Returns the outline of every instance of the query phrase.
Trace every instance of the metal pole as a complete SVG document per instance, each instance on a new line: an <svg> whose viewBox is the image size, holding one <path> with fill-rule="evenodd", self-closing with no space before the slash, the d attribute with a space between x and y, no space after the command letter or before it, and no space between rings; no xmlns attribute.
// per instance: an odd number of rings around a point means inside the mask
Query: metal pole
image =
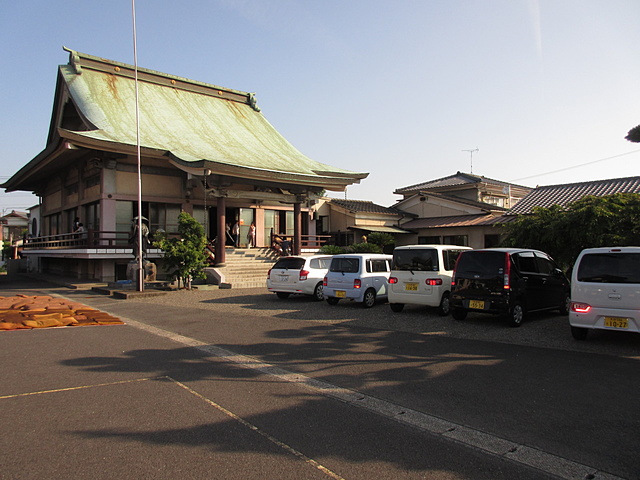
<svg viewBox="0 0 640 480"><path fill-rule="evenodd" d="M139 111L138 71L137 60L137 40L136 23L135 0L132 0L133 41L134 64L135 80L135 105L136 127L137 166L138 184L138 210L137 214L138 242L138 251L136 252L138 259L137 284L137 291L144 291L144 277L142 237L142 193L141 170L140 126Z"/></svg>

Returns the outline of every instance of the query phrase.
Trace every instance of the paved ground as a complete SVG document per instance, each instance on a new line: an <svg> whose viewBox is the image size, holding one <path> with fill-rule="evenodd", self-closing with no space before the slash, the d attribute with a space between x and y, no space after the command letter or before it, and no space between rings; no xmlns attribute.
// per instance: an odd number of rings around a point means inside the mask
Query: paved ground
<svg viewBox="0 0 640 480"><path fill-rule="evenodd" d="M395 315L386 304L367 310L349 303L332 306L296 296L283 301L261 289L173 292L161 297L124 301L96 295L84 290L52 289L44 285L10 282L0 280L2 292L46 292L62 295L125 317L129 326L80 327L0 333L4 380L0 392L3 439L20 454L0 457L0 478L114 478L211 478L547 478L553 471L562 478L585 478L566 474L594 464L593 478L609 478L604 470L625 478L640 478L640 472L630 459L636 458L638 442L619 441L638 432L631 391L622 388L608 404L611 416L575 417L570 407L593 408L588 402L606 398L608 393L588 381L606 383L607 376L631 376L640 358L640 336L597 334L585 343L572 340L565 318L549 314L534 315L519 329L510 328L497 318L477 316L459 323L419 307ZM412 414L426 426L421 431L397 420ZM513 453L487 454L487 450L505 448ZM579 399L554 385L565 383ZM603 443L588 441L599 430ZM517 385L518 393L505 388L504 381ZM538 455L539 470L528 467ZM493 403L489 414L479 403ZM574 363L583 363L589 371L582 372ZM351 404L370 402L357 410ZM273 366L286 366L286 371L274 371ZM357 392L359 397L339 397ZM321 390L331 384L330 394ZM235 358L230 353L249 355Z"/></svg>

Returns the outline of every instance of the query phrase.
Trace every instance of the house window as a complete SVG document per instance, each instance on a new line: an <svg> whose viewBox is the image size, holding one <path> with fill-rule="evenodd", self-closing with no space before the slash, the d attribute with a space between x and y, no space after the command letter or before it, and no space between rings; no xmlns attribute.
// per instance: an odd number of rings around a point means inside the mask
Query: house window
<svg viewBox="0 0 640 480"><path fill-rule="evenodd" d="M44 217L45 231L46 229L45 235L56 235L62 233L61 228L61 213L51 215Z"/></svg>
<svg viewBox="0 0 640 480"><path fill-rule="evenodd" d="M99 203L96 202L85 206L84 208L85 212L85 218L84 225L85 229L100 230L100 214Z"/></svg>
<svg viewBox="0 0 640 480"><path fill-rule="evenodd" d="M467 246L468 246L468 236L466 235L452 235L450 236L444 236L443 239L444 244L452 245Z"/></svg>
<svg viewBox="0 0 640 480"><path fill-rule="evenodd" d="M484 246L485 248L489 248L498 247L500 244L500 235L493 234L489 234L484 236Z"/></svg>
<svg viewBox="0 0 640 480"><path fill-rule="evenodd" d="M421 244L441 244L441 237L439 236L419 236L418 239L418 243Z"/></svg>
<svg viewBox="0 0 640 480"><path fill-rule="evenodd" d="M65 211L65 217L66 227L69 232L73 232L74 221L77 216L78 218L77 210L78 209L74 208ZM84 223L82 219L80 219L80 222Z"/></svg>
<svg viewBox="0 0 640 480"><path fill-rule="evenodd" d="M163 229L168 233L177 233L178 229L178 217L181 210L181 206L177 204L149 203L148 206L148 219L150 223L150 229L152 233L159 229ZM143 211L145 211L144 205L143 201Z"/></svg>
<svg viewBox="0 0 640 480"><path fill-rule="evenodd" d="M486 203L497 206L504 207L505 201L506 200L502 197L492 196L488 195L490 196L484 196L482 200L485 204Z"/></svg>

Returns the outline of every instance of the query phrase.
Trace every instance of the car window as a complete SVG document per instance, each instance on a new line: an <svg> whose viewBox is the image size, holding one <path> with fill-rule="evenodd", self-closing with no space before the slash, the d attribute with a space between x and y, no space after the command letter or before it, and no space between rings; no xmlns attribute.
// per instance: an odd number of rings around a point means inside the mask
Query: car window
<svg viewBox="0 0 640 480"><path fill-rule="evenodd" d="M557 268L558 268L556 264L547 256L540 253L536 253L537 264L538 266L539 272L543 274L550 275L554 274Z"/></svg>
<svg viewBox="0 0 640 480"><path fill-rule="evenodd" d="M387 272L389 271L388 264L387 260L383 259L373 259L375 260L371 260L371 272Z"/></svg>
<svg viewBox="0 0 640 480"><path fill-rule="evenodd" d="M443 250L443 261L444 265L443 266L445 271L450 271L454 270L457 260L460 254L464 250Z"/></svg>
<svg viewBox="0 0 640 480"><path fill-rule="evenodd" d="M329 257L325 258L318 259L319 263L319 268L324 269L328 269L332 259Z"/></svg>
<svg viewBox="0 0 640 480"><path fill-rule="evenodd" d="M311 259L309 263L310 267L310 268L317 269L328 269L331 259L332 258L314 258L316 259Z"/></svg>
<svg viewBox="0 0 640 480"><path fill-rule="evenodd" d="M345 258L333 258L330 267L330 272L354 273L358 273L360 268L360 259L355 257L347 257Z"/></svg>
<svg viewBox="0 0 640 480"><path fill-rule="evenodd" d="M521 252L514 255L514 261L516 265L521 272L534 273L538 273L538 270L535 257L533 252Z"/></svg>
<svg viewBox="0 0 640 480"><path fill-rule="evenodd" d="M582 259L578 268L577 277L578 281L584 282L605 283L640 283L640 253L599 253L585 254Z"/></svg>
<svg viewBox="0 0 640 480"><path fill-rule="evenodd" d="M457 266L456 273L459 275L486 275L491 276L504 274L505 264L505 253L497 251L464 251L460 256Z"/></svg>
<svg viewBox="0 0 640 480"><path fill-rule="evenodd" d="M438 271L438 265L437 250L433 249L406 249L404 250L395 250L393 253L393 269L404 271Z"/></svg>
<svg viewBox="0 0 640 480"><path fill-rule="evenodd" d="M278 260L273 268L282 269L289 269L300 270L303 266L305 262L304 258L290 257L286 257Z"/></svg>

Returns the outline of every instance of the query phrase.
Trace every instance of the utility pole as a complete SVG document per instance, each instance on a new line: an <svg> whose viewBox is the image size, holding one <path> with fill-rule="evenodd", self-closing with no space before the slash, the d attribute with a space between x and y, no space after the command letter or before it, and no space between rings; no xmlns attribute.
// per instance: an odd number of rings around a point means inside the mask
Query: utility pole
<svg viewBox="0 0 640 480"><path fill-rule="evenodd" d="M473 153L479 151L479 148L476 147L475 149L471 149L461 150L463 151L470 152L470 173L473 173Z"/></svg>

